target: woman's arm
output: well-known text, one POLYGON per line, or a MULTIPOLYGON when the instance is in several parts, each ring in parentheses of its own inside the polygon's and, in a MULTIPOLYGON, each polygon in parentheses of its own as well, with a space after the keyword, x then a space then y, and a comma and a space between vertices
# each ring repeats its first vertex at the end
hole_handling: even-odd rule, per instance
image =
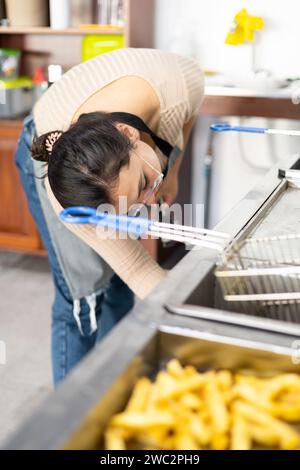
POLYGON ((181 132, 183 139, 182 148, 182 152, 172 167, 165 179, 158 195, 158 201, 161 196, 168 205, 172 204, 176 198, 178 190, 178 180, 179 172, 185 150, 189 140, 191 132, 199 114, 199 111, 204 98, 204 74, 199 64, 194 60, 186 58, 180 58, 180 64, 182 60, 186 63, 184 68, 181 68, 186 88, 186 94, 188 98, 186 101, 186 119, 182 127, 178 129, 178 136, 181 132), (187 63, 189 64, 189 67, 185 67, 187 63))
POLYGON ((178 180, 180 167, 182 163, 184 153, 189 140, 190 135, 198 116, 194 115, 183 127, 183 142, 184 140, 183 150, 181 154, 177 159, 173 166, 165 178, 162 185, 160 190, 157 196, 157 201, 162 197, 164 201, 169 205, 173 203, 176 198, 178 192, 178 188, 179 182, 178 180))
MULTIPOLYGON (((65 224, 67 228, 74 233, 98 253, 111 267, 115 272, 132 290, 141 299, 145 298, 160 282, 166 275, 166 271, 163 270, 149 254, 138 240, 129 239, 108 239, 106 233, 99 231, 96 234, 96 227, 91 225, 79 225, 65 224)), ((62 207, 53 194, 50 187, 47 177, 45 183, 49 199, 57 215, 61 212, 62 207)))

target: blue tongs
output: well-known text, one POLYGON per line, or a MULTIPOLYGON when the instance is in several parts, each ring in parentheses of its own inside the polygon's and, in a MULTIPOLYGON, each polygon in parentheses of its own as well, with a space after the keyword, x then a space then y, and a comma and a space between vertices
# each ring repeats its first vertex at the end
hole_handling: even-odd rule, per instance
POLYGON ((230 240, 230 236, 227 234, 210 230, 176 224, 165 223, 146 218, 136 217, 132 217, 124 215, 118 215, 100 212, 96 209, 83 206, 74 206, 63 210, 59 216, 63 222, 73 224, 90 224, 100 226, 129 234, 136 237, 149 236, 182 242, 187 244, 200 246, 215 249, 221 251, 230 240))
POLYGON ((257 127, 237 126, 233 126, 226 123, 217 123, 210 126, 210 129, 215 132, 222 132, 231 131, 251 133, 266 134, 280 135, 291 136, 300 136, 300 130, 287 130, 273 129, 257 127))

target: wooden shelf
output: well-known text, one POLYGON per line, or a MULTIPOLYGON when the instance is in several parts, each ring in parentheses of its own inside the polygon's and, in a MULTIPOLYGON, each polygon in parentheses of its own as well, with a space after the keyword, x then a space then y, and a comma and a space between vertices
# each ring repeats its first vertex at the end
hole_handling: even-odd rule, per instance
MULTIPOLYGON (((73 27, 58 30, 47 27, 0 27, 0 47, 14 48, 23 51, 21 65, 21 74, 32 76, 35 69, 50 64, 62 64, 67 70, 82 61, 81 52, 82 38, 86 35, 101 34, 111 35, 118 34, 123 35, 126 47, 145 48, 153 47, 154 6, 156 0, 124 0, 124 27, 117 26, 95 25, 91 27, 73 27)), ((14 160, 19 137, 22 130, 22 118, 10 119, 0 119, 0 199, 1 203, 0 218, 0 249, 12 250, 43 255, 45 252, 35 224, 30 213, 14 160)), ((152 240, 152 244, 148 243, 147 249, 158 260, 161 256, 161 251, 157 246, 157 240, 152 240)))
POLYGON ((93 28, 75 28, 59 29, 55 29, 48 27, 28 27, 24 28, 20 27, 0 27, 0 34, 5 34, 10 35, 15 34, 25 35, 29 34, 42 35, 76 35, 99 34, 124 34, 124 27, 117 27, 119 26, 111 27, 100 26, 93 28))

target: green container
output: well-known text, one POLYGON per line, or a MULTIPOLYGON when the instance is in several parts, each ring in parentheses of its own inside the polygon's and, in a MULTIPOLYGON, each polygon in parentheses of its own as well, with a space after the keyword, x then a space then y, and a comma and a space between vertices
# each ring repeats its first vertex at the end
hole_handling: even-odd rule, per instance
POLYGON ((1 79, 0 82, 0 89, 8 89, 27 88, 32 88, 33 86, 33 80, 29 77, 23 76, 25 77, 20 77, 16 79, 6 80, 8 79, 1 79))
POLYGON ((8 48, 0 48, 0 79, 10 79, 17 78, 19 73, 20 59, 21 54, 20 50, 16 49, 8 48))
POLYGON ((125 47, 125 38, 123 34, 114 34, 116 35, 108 34, 103 34, 99 35, 87 35, 83 37, 82 44, 82 60, 83 62, 105 53, 108 52, 125 47))

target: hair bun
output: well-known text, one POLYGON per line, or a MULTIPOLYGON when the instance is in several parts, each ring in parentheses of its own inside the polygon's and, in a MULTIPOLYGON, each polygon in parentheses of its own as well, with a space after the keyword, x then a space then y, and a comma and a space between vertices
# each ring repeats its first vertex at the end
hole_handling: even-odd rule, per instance
POLYGON ((49 163, 54 145, 62 135, 61 131, 55 130, 57 131, 52 131, 44 134, 39 137, 34 138, 31 149, 31 155, 34 160, 40 161, 44 162, 49 163))

